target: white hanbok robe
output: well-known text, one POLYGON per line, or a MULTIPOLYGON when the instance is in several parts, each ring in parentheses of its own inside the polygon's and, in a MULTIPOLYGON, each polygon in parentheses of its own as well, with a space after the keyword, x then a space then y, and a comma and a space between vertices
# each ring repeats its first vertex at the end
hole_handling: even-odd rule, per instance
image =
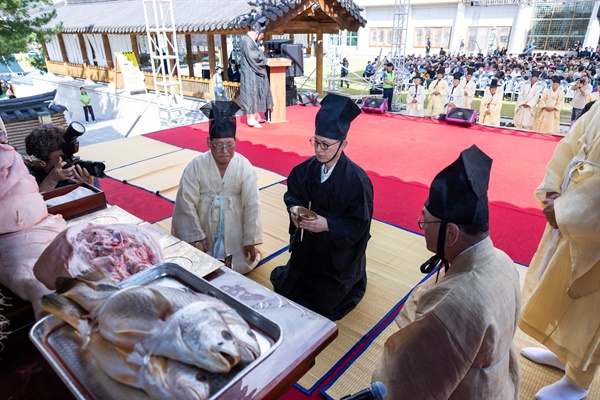
POLYGON ((424 103, 426 96, 426 89, 422 85, 416 86, 414 85, 409 88, 406 99, 407 103, 407 112, 409 116, 424 116, 424 103), (411 102, 416 99, 415 103, 411 102))
POLYGON ((500 126, 500 120, 501 110, 503 102, 502 98, 503 98, 502 92, 499 87, 493 96, 488 88, 486 88, 485 92, 480 104, 479 117, 479 123, 484 124, 496 126, 500 126), (486 112, 489 108, 490 114, 486 114, 486 112))
POLYGON ((178 188, 172 221, 172 234, 181 240, 191 243, 207 238, 210 248, 209 254, 216 257, 223 254, 233 256, 233 269, 243 274, 252 270, 258 263, 260 256, 252 263, 247 263, 242 246, 262 244, 262 224, 256 172, 248 160, 236 152, 230 161, 223 179, 211 152, 207 151, 193 159, 184 171, 178 188))
POLYGON ((532 88, 531 83, 525 83, 520 89, 517 101, 515 113, 513 120, 513 124, 518 128, 532 129, 535 120, 537 105, 541 87, 535 83, 532 88), (526 103, 529 107, 523 107, 526 103))
POLYGON ((455 87, 451 85, 447 88, 444 97, 444 103, 446 107, 446 112, 448 107, 463 107, 464 102, 463 89, 460 84, 455 87))
POLYGON ((444 94, 448 86, 447 82, 442 79, 440 80, 436 80, 431 82, 429 86, 429 100, 427 108, 427 114, 436 116, 445 112, 444 94), (438 94, 434 94, 435 92, 439 92, 438 94))
POLYGON ((560 126, 560 113, 564 105, 565 93, 559 88, 554 92, 551 87, 543 92, 538 104, 538 113, 533 126, 533 131, 538 132, 552 134, 558 134, 560 126), (544 107, 553 107, 553 111, 547 111, 544 107))
POLYGON ((476 84, 474 79, 472 79, 468 82, 465 81, 465 83, 463 87, 463 107, 467 108, 471 108, 471 106, 473 99, 475 95, 476 88, 476 84))

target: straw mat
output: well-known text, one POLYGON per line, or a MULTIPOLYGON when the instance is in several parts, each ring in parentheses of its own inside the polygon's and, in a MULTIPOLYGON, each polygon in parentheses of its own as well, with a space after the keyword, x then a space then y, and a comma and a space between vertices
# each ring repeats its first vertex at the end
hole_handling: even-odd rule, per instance
POLYGON ((180 150, 181 148, 162 142, 141 136, 135 136, 81 147, 77 154, 82 160, 102 161, 105 163, 107 171, 144 160, 166 154, 175 151, 180 150))
MULTIPOLYGON (((337 322, 339 330, 338 337, 321 353, 317 356, 315 366, 297 383, 306 391, 312 391, 317 383, 329 375, 336 363, 341 362, 347 354, 424 276, 417 267, 430 256, 424 245, 424 241, 421 236, 378 221, 372 221, 371 236, 367 250, 367 267, 368 281, 367 290, 362 300, 354 310, 341 320, 337 322)), ((272 288, 269 278, 271 271, 276 267, 285 264, 289 258, 289 253, 285 252, 251 272, 247 277, 268 288, 272 288)))

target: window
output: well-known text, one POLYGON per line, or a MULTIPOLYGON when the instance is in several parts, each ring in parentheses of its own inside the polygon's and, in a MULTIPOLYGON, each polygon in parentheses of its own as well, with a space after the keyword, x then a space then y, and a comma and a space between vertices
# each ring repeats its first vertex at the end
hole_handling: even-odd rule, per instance
POLYGON ((468 28, 467 41, 467 52, 486 53, 493 52, 496 48, 500 49, 508 47, 509 39, 510 39, 511 27, 475 27, 471 26, 468 28))
POLYGON ((344 31, 345 40, 345 44, 346 46, 357 47, 358 43, 358 33, 356 32, 344 31))
POLYGON ((554 50, 563 51, 569 49, 573 49, 575 45, 579 40, 583 43, 594 5, 594 2, 583 2, 577 3, 569 2, 567 3, 539 4, 535 6, 533 17, 527 40, 527 44, 533 40, 535 44, 534 48, 541 50, 554 50))
POLYGON ((414 32, 413 41, 413 48, 426 48, 427 39, 429 38, 431 43, 431 48, 443 48, 448 49, 450 45, 451 27, 417 27, 414 32))

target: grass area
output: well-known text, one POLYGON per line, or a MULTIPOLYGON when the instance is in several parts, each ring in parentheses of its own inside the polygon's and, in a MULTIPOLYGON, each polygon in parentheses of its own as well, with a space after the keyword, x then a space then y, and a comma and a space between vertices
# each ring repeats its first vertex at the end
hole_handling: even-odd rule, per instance
MULTIPOLYGON (((367 83, 363 81, 359 81, 349 82, 349 89, 344 82, 344 87, 340 88, 340 81, 332 81, 332 85, 336 90, 340 90, 350 95, 355 95, 368 94, 367 83)), ((316 91, 316 83, 315 74, 314 72, 309 80, 303 77, 299 77, 295 78, 296 85, 299 91, 316 91)), ((361 79, 364 68, 368 59, 349 59, 350 65, 354 74, 350 71, 349 77, 355 79, 361 79), (351 67, 357 67, 360 66, 360 69, 354 69, 351 67)), ((512 118, 516 105, 516 101, 504 100, 501 112, 501 117, 512 118)), ((572 106, 566 102, 561 114, 561 124, 570 124, 572 106)), ((316 58, 304 58, 304 71, 306 76, 315 70, 316 62, 316 58)), ((475 98, 472 104, 472 108, 479 110, 480 102, 480 98, 475 98)), ((326 59, 325 61, 324 74, 324 78, 327 78, 329 71, 326 59)), ((330 81, 323 81, 323 89, 328 91, 330 81)), ((406 91, 402 92, 402 102, 406 104, 406 91)), ((427 105, 427 99, 424 104, 427 105)))

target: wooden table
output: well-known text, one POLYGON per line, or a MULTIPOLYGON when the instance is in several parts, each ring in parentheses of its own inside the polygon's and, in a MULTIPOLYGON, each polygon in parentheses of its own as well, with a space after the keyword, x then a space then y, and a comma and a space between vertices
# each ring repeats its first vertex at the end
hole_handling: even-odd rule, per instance
MULTIPOLYGON (((191 246, 181 243, 188 250, 201 259, 210 263, 212 272, 205 277, 213 286, 238 300, 277 324, 281 329, 283 340, 273 352, 220 396, 218 400, 253 398, 278 398, 292 387, 314 364, 315 357, 337 336, 337 327, 335 323, 275 293, 255 282, 223 266, 215 269, 213 263, 221 262, 200 252, 191 246)), ((30 398, 38 400, 59 398, 64 399, 72 396, 60 379, 27 338, 29 329, 22 329, 11 336, 4 352, 0 353, 0 386, 5 396, 21 400, 30 398)), ((121 219, 130 219, 131 224, 141 220, 121 209, 110 207, 108 209, 97 211, 79 220, 113 221, 116 214, 121 215, 121 219)), ((166 258, 170 258, 169 249, 182 249, 176 245, 179 240, 163 232, 160 242, 166 258)), ((205 268, 196 266, 195 270, 199 272, 205 268)))

